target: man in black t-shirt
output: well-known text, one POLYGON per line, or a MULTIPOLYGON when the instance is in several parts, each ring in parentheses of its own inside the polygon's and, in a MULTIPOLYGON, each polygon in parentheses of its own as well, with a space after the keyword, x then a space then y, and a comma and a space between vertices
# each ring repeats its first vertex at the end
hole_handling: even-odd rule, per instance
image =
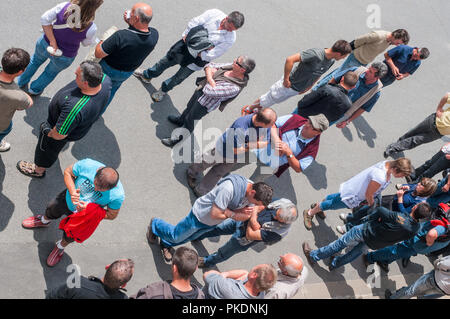
POLYGON ((97 46, 95 52, 95 57, 103 59, 100 63, 104 72, 112 79, 112 87, 110 99, 102 112, 104 112, 122 83, 129 78, 153 50, 158 41, 159 35, 156 29, 149 27, 149 24, 152 18, 152 9, 149 5, 142 3, 138 3, 134 5, 129 13, 129 17, 127 16, 128 12, 124 12, 124 20, 129 25, 128 29, 119 30, 104 41, 101 41, 97 46))
POLYGON ((68 281, 56 288, 48 291, 46 295, 46 299, 128 299, 127 295, 121 291, 132 278, 134 271, 134 262, 130 259, 122 259, 116 261, 108 266, 103 279, 101 279, 91 276, 87 278, 82 276, 78 277, 68 278, 68 281))
POLYGON ((134 295, 129 298, 134 299, 204 299, 204 292, 196 286, 190 282, 190 279, 196 270, 198 265, 198 255, 194 250, 186 247, 179 247, 174 253, 172 261, 172 281, 162 281, 151 284, 141 289, 134 295))
POLYGON ((111 79, 103 73, 101 66, 97 63, 89 61, 85 61, 80 64, 75 73, 76 79, 57 92, 49 104, 48 120, 41 124, 39 138, 35 152, 34 163, 23 161, 18 161, 17 166, 18 170, 27 176, 41 178, 45 176, 46 169, 52 166, 57 159, 60 152, 68 141, 76 141, 84 137, 88 132, 93 124, 100 116, 109 99, 111 90, 111 79))

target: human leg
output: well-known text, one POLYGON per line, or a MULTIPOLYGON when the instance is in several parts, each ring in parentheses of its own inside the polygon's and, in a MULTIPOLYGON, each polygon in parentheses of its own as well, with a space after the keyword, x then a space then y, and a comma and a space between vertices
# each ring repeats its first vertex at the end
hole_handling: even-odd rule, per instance
POLYGON ((442 295, 442 291, 436 286, 434 276, 434 270, 423 275, 415 282, 412 285, 404 287, 398 290, 390 296, 390 299, 408 299, 414 297, 423 296, 429 294, 438 294, 442 295))
POLYGON ((431 178, 440 172, 450 167, 450 161, 446 159, 445 155, 442 151, 438 151, 432 158, 428 160, 422 165, 415 170, 415 174, 414 179, 420 181, 421 177, 426 177, 431 178))
POLYGON ((9 150, 10 148, 10 144, 3 139, 11 132, 13 124, 12 121, 11 121, 9 125, 5 130, 0 132, 0 152, 4 152, 9 150))
POLYGON ((171 90, 177 85, 184 81, 187 78, 193 73, 196 71, 190 69, 186 66, 187 67, 180 66, 179 70, 170 78, 166 80, 162 83, 161 90, 162 92, 166 93, 171 90))
POLYGON ((20 88, 28 84, 31 79, 38 69, 50 56, 46 49, 48 45, 43 36, 42 36, 36 41, 35 51, 33 55, 30 60, 30 62, 27 67, 23 74, 20 75, 17 80, 20 88))
POLYGON ((222 262, 230 258, 236 254, 240 252, 248 250, 252 246, 258 242, 253 242, 243 245, 239 241, 239 240, 236 236, 232 236, 227 242, 214 253, 208 256, 204 257, 204 264, 206 267, 210 267, 222 262))

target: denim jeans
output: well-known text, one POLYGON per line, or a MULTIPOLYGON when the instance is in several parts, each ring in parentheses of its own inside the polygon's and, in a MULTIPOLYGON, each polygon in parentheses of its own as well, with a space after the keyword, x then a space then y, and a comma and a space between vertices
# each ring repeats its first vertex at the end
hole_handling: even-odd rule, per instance
POLYGON ((353 53, 351 53, 345 60, 343 64, 338 68, 331 72, 323 78, 314 86, 312 90, 316 90, 320 87, 326 84, 333 78, 335 74, 341 71, 354 67, 366 66, 366 64, 363 64, 354 57, 353 53))
POLYGON ((50 59, 50 61, 40 76, 30 84, 30 89, 36 93, 42 93, 46 87, 50 84, 61 71, 69 67, 73 62, 75 58, 71 58, 63 56, 57 57, 51 55, 47 52, 47 48, 49 45, 44 38, 44 36, 41 36, 36 43, 35 51, 24 73, 18 77, 18 85, 21 87, 27 85, 40 66, 48 59, 50 59))
MULTIPOLYGON (((166 93, 171 90, 177 85, 184 81, 187 78, 196 71, 190 69, 186 66, 187 67, 180 66, 179 70, 170 78, 166 80, 162 83, 161 90, 166 93)), ((144 77, 149 79, 157 77, 163 73, 166 69, 175 65, 179 63, 174 59, 169 59, 166 55, 158 62, 153 66, 143 72, 144 77)))
POLYGON ((234 255, 240 252, 248 250, 252 246, 260 241, 253 241, 249 243, 245 244, 241 244, 239 239, 246 235, 241 233, 240 228, 243 223, 230 219, 225 220, 225 221, 218 225, 210 231, 204 234, 196 240, 200 240, 205 238, 218 236, 223 235, 233 235, 223 246, 218 249, 218 251, 208 256, 204 257, 205 266, 209 267, 213 266, 218 263, 222 262, 228 259, 234 255))
POLYGON ((112 83, 112 87, 109 99, 107 103, 104 107, 101 113, 102 114, 104 113, 111 102, 115 94, 124 81, 126 81, 133 73, 133 71, 121 71, 110 67, 103 59, 100 63, 100 64, 104 73, 110 77, 112 83))
POLYGON ((8 135, 11 131, 12 129, 13 123, 11 120, 10 124, 6 130, 0 132, 0 142, 2 141, 4 137, 8 135))
POLYGON ((433 294, 440 295, 440 296, 444 295, 442 291, 437 287, 435 280, 435 274, 433 269, 431 272, 427 273, 422 276, 415 282, 410 286, 404 287, 398 290, 392 295, 391 295, 390 299, 408 299, 414 297, 423 296, 433 294))
POLYGON ((324 201, 323 201, 319 204, 320 208, 322 211, 329 210, 335 210, 348 208, 342 201, 340 195, 340 193, 335 193, 327 196, 324 201))
POLYGON ((348 230, 355 226, 365 223, 367 221, 367 217, 371 212, 371 207, 367 205, 365 205, 357 209, 352 213, 348 214, 346 218, 346 229, 348 230))
POLYGON ((364 225, 358 225, 347 232, 341 237, 328 245, 316 250, 311 251, 310 255, 313 260, 318 261, 330 257, 335 254, 347 247, 353 247, 353 249, 345 255, 334 258, 332 264, 333 267, 337 268, 351 262, 366 251, 367 251, 367 247, 364 241, 362 233, 364 225))
POLYGON ((155 218, 152 224, 152 230, 154 234, 160 238, 162 246, 169 247, 180 245, 190 241, 196 240, 205 233, 209 231, 215 227, 204 224, 198 221, 197 217, 193 214, 192 209, 189 214, 175 226, 168 223, 161 219, 155 218))
POLYGON ((444 192, 442 191, 442 187, 446 184, 448 180, 448 175, 447 177, 443 179, 438 183, 436 191, 434 192, 432 196, 427 199, 427 201, 431 206, 432 208, 436 208, 439 204, 440 203, 446 203, 450 201, 450 193, 448 192, 444 192))

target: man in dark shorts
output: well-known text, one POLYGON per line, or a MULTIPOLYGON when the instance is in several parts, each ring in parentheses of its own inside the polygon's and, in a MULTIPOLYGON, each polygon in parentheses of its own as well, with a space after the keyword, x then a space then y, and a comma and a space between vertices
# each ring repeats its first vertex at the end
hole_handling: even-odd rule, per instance
POLYGON ((40 178, 45 177, 46 169, 51 167, 57 160, 59 154, 67 142, 80 140, 87 134, 93 124, 99 117, 109 98, 111 90, 111 81, 109 77, 104 74, 99 64, 94 62, 85 61, 80 64, 75 73, 76 75, 76 80, 70 83, 62 89, 58 91, 49 104, 48 121, 41 123, 39 139, 35 151, 34 164, 23 160, 17 163, 17 167, 20 172, 27 176, 40 178))

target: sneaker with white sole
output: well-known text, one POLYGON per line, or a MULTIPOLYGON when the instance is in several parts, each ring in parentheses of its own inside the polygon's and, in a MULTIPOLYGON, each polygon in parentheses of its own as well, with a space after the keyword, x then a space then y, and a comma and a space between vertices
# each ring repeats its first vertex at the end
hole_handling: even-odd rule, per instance
POLYGON ((47 264, 49 267, 53 267, 60 262, 63 256, 64 252, 64 250, 62 249, 60 249, 55 245, 54 249, 52 251, 49 255, 47 259, 47 264))
POLYGON ((154 100, 152 101, 159 102, 163 99, 166 94, 166 93, 161 90, 159 90, 151 94, 151 98, 154 100))
POLYGON ((133 75, 143 82, 149 84, 150 84, 152 79, 150 78, 146 78, 144 75, 144 69, 138 69, 134 71, 133 75))
POLYGON ((346 232, 346 227, 344 226, 336 226, 336 230, 341 234, 345 234, 347 231, 346 232))
POLYGON ((11 143, 9 143, 4 140, 3 139, 0 143, 0 152, 5 152, 9 150, 10 150, 11 145, 9 144, 11 143))
POLYGON ((339 213, 339 217, 345 224, 347 221, 348 214, 346 213, 341 213, 340 215, 339 213))

